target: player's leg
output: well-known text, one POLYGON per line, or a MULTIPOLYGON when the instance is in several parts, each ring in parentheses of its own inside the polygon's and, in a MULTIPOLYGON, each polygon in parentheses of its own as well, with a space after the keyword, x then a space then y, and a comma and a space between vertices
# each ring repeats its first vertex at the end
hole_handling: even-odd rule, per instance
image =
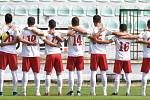
POLYGON ((91 90, 90 94, 93 96, 97 95, 96 94, 95 90, 96 84, 96 75, 98 66, 98 62, 97 55, 95 54, 91 54, 90 64, 91 76, 90 78, 91 90))
POLYGON ((35 89, 35 96, 40 96, 40 78, 39 74, 40 70, 40 58, 38 57, 34 57, 30 59, 31 67, 33 71, 34 75, 35 89))
POLYGON ((148 73, 146 73, 142 72, 142 90, 141 94, 142 96, 146 96, 146 89, 147 83, 148 73))
POLYGON ((131 65, 130 61, 123 61, 123 69, 125 73, 126 79, 126 96, 130 96, 130 92, 131 82, 131 74, 132 70, 131 69, 131 65))
POLYGON ((125 73, 126 79, 126 96, 129 96, 130 94, 131 81, 131 73, 125 73))
POLYGON ((13 95, 16 96, 17 94, 17 85, 18 81, 17 72, 18 67, 17 60, 17 55, 15 54, 9 54, 9 64, 12 75, 13 81, 13 95))
POLYGON ((4 81, 3 83, 4 79, 4 70, 0 69, 0 96, 3 96, 3 85, 4 81))
POLYGON ((67 62, 67 68, 69 71, 69 93, 68 91, 67 95, 72 96, 74 96, 73 90, 74 84, 74 72, 75 68, 74 63, 74 57, 68 57, 67 62))
POLYGON ((45 96, 49 96, 50 94, 50 90, 51 78, 51 74, 53 66, 52 64, 53 64, 52 60, 53 61, 51 57, 53 57, 51 55, 47 55, 46 58, 45 66, 44 71, 46 71, 45 84, 45 96))
POLYGON ((30 62, 28 57, 23 57, 22 66, 23 75, 22 82, 22 96, 26 96, 26 89, 28 81, 28 72, 30 68, 30 62))
POLYGON ((103 91, 103 95, 106 96, 107 96, 107 78, 106 71, 108 70, 108 66, 106 56, 106 54, 100 54, 99 57, 99 64, 101 72, 102 79, 103 91))
POLYGON ((83 56, 79 56, 81 57, 76 57, 75 65, 77 70, 77 95, 80 96, 81 96, 81 90, 83 78, 82 72, 84 68, 84 60, 83 56))
POLYGON ((55 58, 54 67, 56 71, 57 77, 58 91, 58 96, 62 96, 62 83, 63 85, 62 75, 63 67, 61 54, 55 54, 55 58))
POLYGON ((111 94, 113 95, 118 95, 120 82, 120 75, 122 68, 122 61, 118 60, 115 60, 114 69, 115 76, 114 87, 114 93, 111 94))

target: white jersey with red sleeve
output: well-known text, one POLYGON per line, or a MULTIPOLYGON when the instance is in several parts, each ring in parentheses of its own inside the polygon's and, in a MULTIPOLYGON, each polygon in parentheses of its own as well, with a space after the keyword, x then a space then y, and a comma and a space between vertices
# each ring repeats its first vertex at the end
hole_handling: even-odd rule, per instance
MULTIPOLYGON (((150 58, 150 44, 143 44, 143 58, 150 58)), ((145 32, 140 34, 139 37, 142 38, 146 41, 150 41, 150 32, 148 31, 145 32)))
MULTIPOLYGON (((89 50, 91 54, 106 54, 106 45, 108 44, 101 44, 94 42, 90 41, 90 50, 89 50)), ((100 36, 97 37, 97 39, 101 40, 105 40, 106 36, 107 35, 111 34, 111 32, 106 30, 102 32, 100 36)), ((93 30, 91 31, 91 35, 93 35, 97 33, 98 31, 97 27, 94 28, 90 30, 93 30)))
MULTIPOLYGON (((46 55, 51 54, 56 54, 61 53, 60 47, 53 47, 46 44, 45 47, 45 51, 46 55)), ((56 44, 59 42, 56 38, 56 35, 54 34, 48 34, 46 37, 46 39, 53 43, 57 43, 56 44)), ((56 32, 57 36, 61 36, 59 35, 61 34, 57 33, 56 32)))
POLYGON ((115 59, 117 60, 121 60, 125 61, 130 60, 130 45, 132 40, 124 39, 120 39, 115 36, 111 39, 115 42, 116 48, 116 55, 115 59))
POLYGON ((73 36, 69 36, 68 41, 68 56, 83 56, 84 54, 85 47, 83 34, 81 34, 78 32, 76 32, 73 36))
MULTIPOLYGON (((2 32, 1 34, 6 34, 7 31, 9 34, 9 35, 4 41, 2 38, 1 43, 2 41, 8 43, 6 42, 11 42, 17 38, 17 35, 19 35, 17 31, 17 34, 14 30, 10 29, 6 24, 2 29, 1 33, 2 32)), ((7 46, 0 47, 0 51, 13 54, 16 54, 16 44, 12 45, 5 45, 7 46)))
POLYGON ((22 33, 22 37, 27 40, 32 42, 35 41, 36 41, 37 45, 34 45, 22 44, 22 49, 21 56, 26 57, 39 57, 40 55, 39 40, 39 36, 38 36, 30 30, 23 30, 22 33))

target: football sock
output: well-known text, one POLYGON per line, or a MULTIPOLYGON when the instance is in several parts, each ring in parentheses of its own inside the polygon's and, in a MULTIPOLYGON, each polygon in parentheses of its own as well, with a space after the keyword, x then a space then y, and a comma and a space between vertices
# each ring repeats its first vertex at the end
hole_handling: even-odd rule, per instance
POLYGON ((46 88, 45 92, 48 93, 49 93, 49 90, 51 82, 51 76, 50 75, 46 75, 45 82, 45 90, 46 88))
POLYGON ((131 74, 129 73, 125 73, 126 79, 126 93, 130 94, 131 81, 131 74))
POLYGON ((117 93, 118 93, 119 89, 120 81, 120 74, 116 74, 115 77, 114 88, 114 92, 117 93))
POLYGON ((63 75, 59 74, 57 76, 58 81, 57 79, 58 88, 58 92, 61 93, 62 93, 62 82, 63 84, 62 80, 62 76, 63 75))
POLYGON ((102 79, 103 91, 103 95, 107 95, 107 80, 106 71, 101 71, 102 79))
POLYGON ((0 69, 0 92, 3 92, 3 84, 4 76, 3 78, 4 74, 4 70, 0 69))
POLYGON ((17 86, 18 80, 17 75, 17 71, 11 71, 13 79, 13 92, 17 92, 17 86))
POLYGON ((148 73, 144 73, 143 71, 142 76, 142 95, 147 95, 145 94, 147 83, 147 81, 148 73))
POLYGON ((34 78, 36 89, 35 93, 36 91, 36 93, 40 93, 40 78, 39 73, 34 72, 36 73, 34 73, 34 78))
POLYGON ((83 80, 82 75, 82 71, 77 71, 77 80, 78 78, 77 85, 77 91, 81 91, 82 83, 83 80))
POLYGON ((91 76, 90 80, 91 86, 91 92, 95 94, 95 90, 96 82, 96 73, 98 72, 94 71, 91 71, 91 76))
POLYGON ((28 81, 28 72, 23 72, 22 87, 22 92, 25 93, 26 93, 26 89, 28 81))
POLYGON ((69 71, 69 90, 72 91, 73 91, 74 81, 74 71, 69 71))

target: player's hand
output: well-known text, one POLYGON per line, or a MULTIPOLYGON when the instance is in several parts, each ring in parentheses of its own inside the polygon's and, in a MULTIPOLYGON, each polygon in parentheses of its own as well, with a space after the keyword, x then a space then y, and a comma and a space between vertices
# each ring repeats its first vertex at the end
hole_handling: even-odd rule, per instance
POLYGON ((61 43, 59 42, 58 41, 57 47, 62 47, 61 43))
POLYGON ((70 24, 68 27, 69 30, 72 30, 73 28, 70 24))
POLYGON ((7 45, 3 42, 1 43, 0 44, 1 48, 2 47, 7 45))

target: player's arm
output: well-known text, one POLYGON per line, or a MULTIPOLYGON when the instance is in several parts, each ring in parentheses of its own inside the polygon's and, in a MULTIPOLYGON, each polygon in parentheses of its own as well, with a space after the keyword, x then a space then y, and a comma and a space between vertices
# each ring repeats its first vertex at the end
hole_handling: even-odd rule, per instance
POLYGON ((73 26, 69 26, 69 28, 82 34, 87 34, 87 31, 85 29, 78 26, 74 27, 73 26))
POLYGON ((113 42, 112 40, 101 40, 95 39, 95 42, 99 44, 109 44, 113 42))
POLYGON ((133 40, 134 39, 138 39, 139 37, 139 35, 128 35, 130 34, 123 36, 118 37, 124 39, 129 39, 133 40))
POLYGON ((61 47, 61 44, 59 42, 58 44, 51 42, 47 39, 42 40, 44 41, 44 43, 52 47, 61 47))
POLYGON ((14 41, 8 42, 4 42, 0 43, 0 46, 13 45, 17 43, 19 41, 16 39, 12 40, 14 41))
POLYGON ((32 45, 36 45, 37 44, 36 41, 34 41, 32 42, 25 39, 21 36, 17 36, 18 41, 19 41, 25 44, 32 45))
POLYGON ((122 32, 112 32, 112 35, 123 36, 128 35, 130 33, 122 32))
POLYGON ((141 39, 137 39, 137 41, 136 42, 144 44, 150 44, 150 41, 148 41, 141 39))
POLYGON ((67 36, 72 36, 76 33, 75 32, 74 30, 70 30, 67 34, 67 36))
POLYGON ((40 36, 44 36, 44 32, 43 32, 37 28, 35 27, 28 27, 27 29, 31 30, 33 32, 37 35, 40 36))

